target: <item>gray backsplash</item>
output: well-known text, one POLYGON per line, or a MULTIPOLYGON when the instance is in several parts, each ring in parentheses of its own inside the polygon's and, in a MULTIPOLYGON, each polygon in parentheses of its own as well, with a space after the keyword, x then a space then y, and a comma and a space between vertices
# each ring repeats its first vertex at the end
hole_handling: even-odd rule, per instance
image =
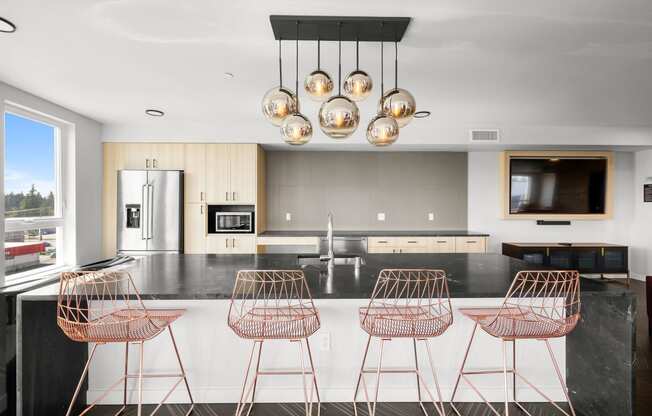
POLYGON ((268 230, 316 230, 325 228, 328 210, 334 212, 335 230, 378 230, 467 229, 467 154, 462 152, 322 152, 300 151, 268 151, 267 156, 267 176, 268 230), (383 222, 376 220, 379 212, 385 213, 387 219, 383 222), (435 221, 428 221, 429 212, 435 213, 435 221), (286 213, 291 213, 291 221, 286 221, 286 213))

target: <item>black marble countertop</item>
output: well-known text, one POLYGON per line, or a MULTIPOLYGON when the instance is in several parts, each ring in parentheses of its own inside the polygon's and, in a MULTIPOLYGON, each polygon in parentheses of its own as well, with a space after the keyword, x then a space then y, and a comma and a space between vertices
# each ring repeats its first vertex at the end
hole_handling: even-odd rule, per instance
MULTIPOLYGON (((456 236, 488 237, 490 234, 476 232, 465 230, 409 230, 363 231, 334 230, 334 237, 390 237, 413 236, 435 237, 456 236)), ((327 233, 325 230, 269 230, 259 234, 259 236, 270 237, 313 237, 311 236, 325 237, 327 233)))
MULTIPOLYGON (((513 278, 518 271, 533 268, 520 260, 497 254, 367 254, 358 274, 354 272, 354 266, 335 266, 334 274, 329 278, 325 267, 308 266, 304 268, 312 296, 317 299, 365 299, 370 296, 380 270, 384 268, 423 268, 442 269, 448 274, 450 297, 465 298, 503 298, 513 278)), ((295 270, 299 268, 296 254, 223 255, 185 254, 159 254, 138 258, 133 262, 119 267, 131 272, 135 283, 144 299, 230 299, 233 290, 235 275, 238 270, 257 269, 295 270)), ((630 294, 629 290, 623 285, 609 284, 582 278, 581 294, 630 294)), ((53 300, 57 298, 58 284, 53 284, 20 295, 21 300, 53 300)))

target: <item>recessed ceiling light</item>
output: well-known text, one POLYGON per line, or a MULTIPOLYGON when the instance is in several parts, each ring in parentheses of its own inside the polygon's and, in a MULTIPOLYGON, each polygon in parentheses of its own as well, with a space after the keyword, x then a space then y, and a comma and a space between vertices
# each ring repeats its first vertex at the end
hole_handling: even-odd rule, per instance
POLYGON ((426 118, 430 116, 431 114, 431 112, 426 110, 422 110, 415 113, 414 113, 413 117, 416 118, 426 118))
POLYGON ((161 117, 165 114, 163 111, 155 109, 146 109, 145 112, 148 115, 154 117, 161 117))
POLYGON ((4 18, 0 17, 0 32, 7 33, 12 33, 16 31, 16 25, 10 21, 4 18))
POLYGON ((234 78, 234 74, 230 72, 224 72, 224 78, 226 79, 230 79, 234 78))

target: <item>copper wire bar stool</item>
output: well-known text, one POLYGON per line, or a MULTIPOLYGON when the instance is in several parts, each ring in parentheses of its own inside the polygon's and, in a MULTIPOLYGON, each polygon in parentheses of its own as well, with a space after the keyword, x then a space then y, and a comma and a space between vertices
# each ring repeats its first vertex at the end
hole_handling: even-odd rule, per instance
POLYGON ((429 339, 443 334, 453 321, 452 311, 445 272, 441 270, 411 269, 384 269, 380 273, 368 306, 359 309, 360 326, 369 335, 356 385, 353 402, 354 414, 358 416, 357 399, 361 383, 370 416, 375 416, 381 374, 411 373, 416 375, 417 398, 422 411, 427 416, 427 411, 422 400, 422 390, 424 390, 440 416, 445 415, 441 392, 429 343, 429 339), (414 368, 402 369, 382 368, 384 344, 395 339, 412 339, 414 358, 414 368), (422 342, 425 347, 437 394, 437 401, 427 385, 419 368, 417 342, 422 342), (379 338, 380 348, 377 368, 366 368, 365 365, 372 338, 379 338), (372 403, 370 399, 364 374, 376 374, 376 384, 372 403))
POLYGON ((236 416, 249 415, 254 405, 256 389, 259 376, 288 375, 300 375, 302 379, 306 416, 312 415, 315 395, 316 399, 317 415, 320 415, 320 399, 313 359, 308 338, 320 328, 320 318, 311 296, 303 271, 299 270, 242 270, 237 273, 236 280, 228 316, 228 326, 241 338, 254 341, 252 347, 240 397, 236 410, 236 416), (260 370, 263 343, 269 340, 286 340, 298 346, 300 370, 260 370), (306 350, 310 369, 305 368, 306 350), (254 361, 253 376, 248 384, 254 361))
POLYGON ((517 378, 521 380, 554 406, 558 410, 566 416, 575 415, 567 388, 549 342, 551 338, 564 337, 574 329, 580 318, 580 294, 579 273, 575 271, 521 271, 516 276, 501 306, 493 308, 464 308, 459 311, 475 323, 451 397, 451 405, 456 414, 460 414, 453 401, 462 378, 489 407, 494 414, 501 415, 485 398, 467 376, 489 374, 504 374, 505 416, 509 415, 509 387, 508 374, 512 374, 512 400, 516 406, 526 414, 532 416, 518 401, 516 395, 516 386, 517 378), (570 414, 563 409, 521 374, 516 367, 516 340, 536 339, 544 342, 551 359, 555 372, 568 403, 570 414), (470 371, 464 367, 478 326, 488 334, 502 341, 503 359, 503 369, 470 371), (508 367, 508 342, 512 342, 512 367, 508 367))
POLYGON ((119 385, 123 384, 123 405, 115 415, 125 412, 127 402, 127 380, 137 379, 138 391, 137 416, 142 414, 143 378, 172 378, 177 380, 151 413, 155 414, 183 380, 190 400, 190 406, 186 416, 193 411, 194 403, 185 372, 172 330, 171 324, 186 311, 181 309, 148 309, 144 305, 129 273, 123 271, 107 272, 88 271, 90 272, 65 272, 60 275, 60 288, 57 307, 57 323, 67 337, 74 341, 93 344, 91 351, 65 416, 70 415, 98 346, 111 343, 125 343, 124 374, 97 399, 83 410, 80 416, 86 413, 101 401, 119 385), (167 328, 181 372, 170 374, 143 374, 144 343, 163 333, 167 328), (129 344, 138 344, 140 357, 138 373, 134 374, 128 372, 129 344))

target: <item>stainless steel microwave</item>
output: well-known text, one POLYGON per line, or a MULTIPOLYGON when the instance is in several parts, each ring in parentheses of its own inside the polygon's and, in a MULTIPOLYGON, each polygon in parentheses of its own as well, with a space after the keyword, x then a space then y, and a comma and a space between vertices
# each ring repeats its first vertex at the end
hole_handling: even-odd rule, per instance
POLYGON ((215 213, 215 232, 220 233, 251 233, 254 231, 253 226, 253 212, 231 212, 219 211, 215 213))

